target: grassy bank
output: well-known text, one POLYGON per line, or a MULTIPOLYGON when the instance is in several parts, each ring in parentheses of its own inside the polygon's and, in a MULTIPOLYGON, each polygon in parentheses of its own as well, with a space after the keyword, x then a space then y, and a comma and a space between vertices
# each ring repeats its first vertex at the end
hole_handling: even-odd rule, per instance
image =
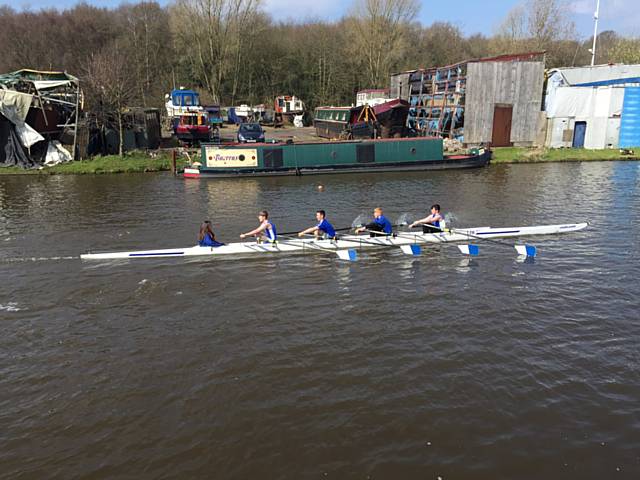
POLYGON ((494 164, 503 163, 525 163, 548 162, 588 161, 619 160, 640 160, 640 148, 631 149, 635 152, 631 155, 625 155, 621 153, 619 149, 612 149, 594 150, 567 148, 560 149, 538 148, 506 147, 493 148, 493 157, 491 162, 494 164))
MULTIPOLYGON (((17 167, 0 167, 0 174, 38 174, 42 175, 61 174, 92 174, 115 173, 132 173, 147 172, 170 171, 172 159, 170 152, 154 152, 152 156, 145 152, 131 152, 122 157, 115 155, 91 158, 86 160, 70 162, 40 169, 24 169, 17 167)), ((183 157, 178 157, 177 165, 180 170, 187 162, 183 157)))
MULTIPOLYGON (((146 152, 131 152, 122 157, 116 155, 92 158, 87 160, 71 162, 43 168, 26 170, 18 167, 0 167, 0 174, 34 174, 38 175, 71 174, 133 173, 171 171, 171 152, 154 152, 150 155, 146 152)), ((559 149, 537 148, 501 147, 494 149, 493 154, 492 164, 582 161, 625 160, 640 160, 640 147, 635 149, 633 155, 623 155, 619 149, 592 150, 580 149, 559 149)), ((179 156, 177 160, 177 166, 180 170, 188 163, 185 157, 179 156)))

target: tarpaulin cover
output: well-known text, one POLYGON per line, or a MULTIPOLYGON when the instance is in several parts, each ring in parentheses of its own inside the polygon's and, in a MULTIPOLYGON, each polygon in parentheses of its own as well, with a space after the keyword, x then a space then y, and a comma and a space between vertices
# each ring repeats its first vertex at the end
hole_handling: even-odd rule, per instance
POLYGON ((25 120, 32 102, 33 97, 32 95, 12 90, 7 90, 0 88, 0 109, 4 106, 13 106, 21 120, 25 120))
POLYGON ((565 86, 555 90, 553 98, 547 98, 547 108, 546 112, 547 118, 564 117, 574 117, 578 119, 587 119, 593 117, 607 117, 616 116, 620 114, 622 110, 622 103, 625 89, 621 88, 604 87, 596 88, 570 87, 565 86))
POLYGON ((28 148, 45 139, 38 132, 20 118, 14 106, 10 105, 5 105, 0 103, 0 113, 15 126, 15 130, 23 146, 28 148))
POLYGON ((19 166, 25 168, 31 168, 37 165, 27 154, 15 130, 15 126, 2 115, 0 115, 0 163, 4 166, 19 166))
POLYGON ((59 163, 71 161, 72 157, 70 153, 63 147, 59 141, 55 140, 49 142, 46 154, 45 161, 45 165, 50 166, 55 165, 59 163))

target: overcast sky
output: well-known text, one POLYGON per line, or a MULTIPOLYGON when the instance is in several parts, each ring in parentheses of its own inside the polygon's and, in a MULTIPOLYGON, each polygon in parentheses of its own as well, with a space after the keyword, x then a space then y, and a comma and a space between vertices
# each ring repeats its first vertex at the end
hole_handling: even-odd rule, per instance
MULTIPOLYGON (((523 0, 456 0, 455 8, 451 2, 437 0, 421 0, 422 8, 417 19, 426 26, 436 21, 447 21, 458 25, 465 34, 481 33, 490 35, 505 16, 506 12, 523 0)), ((344 15, 352 2, 348 0, 262 0, 263 7, 274 19, 302 21, 309 18, 335 20, 344 15)), ((614 30, 627 35, 640 36, 640 0, 601 0, 601 9, 599 31, 614 30)), ((593 26, 593 14, 597 0, 569 0, 570 7, 567 13, 576 23, 579 34, 586 38, 592 34, 593 26)), ((15 8, 25 8, 33 10, 44 8, 66 8, 75 5, 78 0, 0 0, 0 5, 9 5, 15 8)), ((112 7, 122 3, 121 0, 90 0, 86 2, 94 5, 112 7)), ((172 0, 159 0, 161 4, 165 5, 172 0)))

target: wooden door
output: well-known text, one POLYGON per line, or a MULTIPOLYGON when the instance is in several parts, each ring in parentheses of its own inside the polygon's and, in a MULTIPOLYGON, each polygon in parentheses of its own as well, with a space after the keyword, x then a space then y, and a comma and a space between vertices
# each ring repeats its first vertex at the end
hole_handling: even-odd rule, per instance
POLYGON ((496 106, 494 108, 494 114, 492 136, 492 146, 497 147, 511 146, 512 144, 510 140, 511 134, 512 116, 513 106, 510 105, 506 106, 496 106))

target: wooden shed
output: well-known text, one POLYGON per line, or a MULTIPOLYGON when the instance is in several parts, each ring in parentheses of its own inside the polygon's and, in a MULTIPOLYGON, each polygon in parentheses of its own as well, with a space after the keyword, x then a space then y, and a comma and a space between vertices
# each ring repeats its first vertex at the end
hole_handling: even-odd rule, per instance
POLYGON ((544 61, 480 61, 467 64, 467 80, 464 131, 464 144, 490 143, 494 146, 531 146, 538 143, 541 138, 540 130, 544 128, 544 114, 542 110, 542 100, 544 77, 544 61))
POLYGON ((408 71, 392 75, 390 85, 391 97, 407 99, 411 106, 407 123, 408 127, 415 130, 419 135, 454 138, 467 145, 490 144, 494 146, 521 146, 542 145, 545 135, 545 122, 542 103, 544 76, 544 51, 469 60, 448 66, 408 71))

